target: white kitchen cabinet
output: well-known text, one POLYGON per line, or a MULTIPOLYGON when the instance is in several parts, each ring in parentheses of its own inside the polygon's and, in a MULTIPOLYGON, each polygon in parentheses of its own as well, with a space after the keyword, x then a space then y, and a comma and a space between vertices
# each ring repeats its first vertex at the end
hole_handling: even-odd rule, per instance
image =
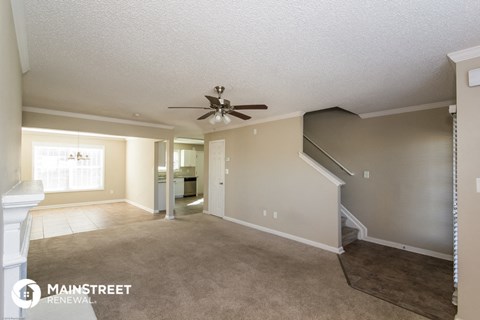
POLYGON ((175 178, 174 180, 174 184, 175 198, 180 198, 184 196, 184 178, 175 178))
POLYGON ((159 182, 158 184, 158 188, 157 193, 158 191, 157 200, 157 208, 159 211, 163 211, 166 210, 166 182, 159 182))
POLYGON ((196 165, 196 151, 194 150, 181 150, 181 167, 195 167, 196 165))

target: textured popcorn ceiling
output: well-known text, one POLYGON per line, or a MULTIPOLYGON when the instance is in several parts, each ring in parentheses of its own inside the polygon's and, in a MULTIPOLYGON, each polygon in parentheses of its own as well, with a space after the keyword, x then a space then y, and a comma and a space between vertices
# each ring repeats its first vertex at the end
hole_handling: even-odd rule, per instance
POLYGON ((41 1, 25 0, 31 70, 24 77, 24 105, 130 119, 133 113, 141 113, 139 120, 175 125, 179 136, 194 136, 213 127, 206 121, 195 121, 204 110, 167 110, 169 106, 209 106, 204 94, 214 94, 212 87, 220 83, 228 88, 223 96, 236 104, 265 103, 271 108, 267 111, 246 112, 257 119, 299 111, 311 111, 339 105, 354 112, 362 113, 454 99, 454 72, 446 57, 448 53, 480 44, 480 1, 425 0, 357 1, 292 1, 278 0, 217 1, 205 0, 171 1, 165 0, 41 1))

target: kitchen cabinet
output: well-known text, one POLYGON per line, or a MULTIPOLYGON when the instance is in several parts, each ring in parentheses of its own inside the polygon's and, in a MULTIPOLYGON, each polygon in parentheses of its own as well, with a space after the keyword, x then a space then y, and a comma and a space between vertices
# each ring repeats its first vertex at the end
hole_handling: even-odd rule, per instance
POLYGON ((184 196, 184 178, 175 178, 174 180, 174 184, 175 198, 180 198, 184 196))
POLYGON ((194 150, 181 150, 181 167, 195 167, 196 165, 196 151, 194 150))
POLYGON ((162 211, 166 210, 166 182, 160 182, 158 183, 157 196, 157 209, 160 211, 162 211))

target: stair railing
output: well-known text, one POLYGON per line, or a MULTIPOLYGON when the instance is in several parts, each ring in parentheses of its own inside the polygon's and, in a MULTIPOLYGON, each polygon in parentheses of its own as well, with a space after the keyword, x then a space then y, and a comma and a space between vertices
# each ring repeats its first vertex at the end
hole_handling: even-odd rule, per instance
POLYGON ((349 170, 332 156, 326 151, 322 148, 306 135, 303 135, 303 137, 320 151, 332 161, 345 172, 349 175, 354 177, 354 173, 349 170))

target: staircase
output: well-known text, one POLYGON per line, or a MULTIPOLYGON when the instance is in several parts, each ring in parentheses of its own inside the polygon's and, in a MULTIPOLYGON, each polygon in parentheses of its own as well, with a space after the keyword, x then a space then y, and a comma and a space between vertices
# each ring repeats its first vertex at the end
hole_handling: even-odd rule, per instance
POLYGON ((341 217, 342 221, 342 246, 344 247, 358 239, 358 234, 359 230, 355 228, 349 227, 346 224, 347 219, 346 217, 342 215, 341 217))

